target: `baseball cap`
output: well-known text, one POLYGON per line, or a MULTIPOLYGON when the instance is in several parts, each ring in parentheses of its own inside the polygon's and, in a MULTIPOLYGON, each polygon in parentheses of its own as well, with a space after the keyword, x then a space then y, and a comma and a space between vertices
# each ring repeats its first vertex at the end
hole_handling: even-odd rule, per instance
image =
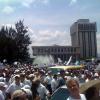
POLYGON ((7 88, 7 84, 6 86, 5 82, 0 82, 0 86, 3 87, 7 88))

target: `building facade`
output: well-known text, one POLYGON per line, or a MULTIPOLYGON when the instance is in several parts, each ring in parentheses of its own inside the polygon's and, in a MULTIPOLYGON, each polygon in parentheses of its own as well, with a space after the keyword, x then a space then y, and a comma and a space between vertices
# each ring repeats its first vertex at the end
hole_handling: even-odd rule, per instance
POLYGON ((83 58, 87 58, 96 57, 97 55, 97 49, 96 34, 97 31, 96 22, 90 22, 89 19, 80 19, 72 25, 70 29, 71 38, 72 46, 79 46, 80 48, 80 57, 83 58))
POLYGON ((33 56, 45 55, 49 55, 53 56, 53 57, 55 61, 56 62, 59 57, 62 61, 64 61, 68 60, 71 55, 72 57, 72 58, 76 59, 83 58, 87 58, 96 57, 97 55, 97 50, 96 35, 97 28, 96 27, 96 22, 91 23, 90 21, 89 23, 89 19, 79 19, 78 21, 73 24, 70 28, 70 32, 71 38, 72 46, 56 46, 58 45, 50 46, 32 46, 33 54, 33 56))
POLYGON ((56 63, 59 57, 62 61, 67 61, 70 57, 71 55, 74 59, 78 59, 80 56, 80 48, 79 47, 67 46, 59 46, 55 45, 57 46, 34 46, 32 47, 33 53, 34 56, 43 55, 51 55, 54 59, 56 63))

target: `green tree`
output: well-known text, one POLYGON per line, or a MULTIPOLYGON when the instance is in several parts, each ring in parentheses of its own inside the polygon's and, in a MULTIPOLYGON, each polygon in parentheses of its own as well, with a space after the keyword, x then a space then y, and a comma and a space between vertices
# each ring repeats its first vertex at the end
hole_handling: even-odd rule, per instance
POLYGON ((29 59, 29 55, 28 48, 29 44, 31 43, 29 35, 27 32, 28 32, 28 27, 24 26, 23 21, 19 20, 21 21, 19 21, 15 24, 15 28, 10 27, 10 28, 2 26, 1 30, 0 31, 0 60, 7 59, 8 62, 12 62, 17 60, 18 61, 27 61, 29 59))

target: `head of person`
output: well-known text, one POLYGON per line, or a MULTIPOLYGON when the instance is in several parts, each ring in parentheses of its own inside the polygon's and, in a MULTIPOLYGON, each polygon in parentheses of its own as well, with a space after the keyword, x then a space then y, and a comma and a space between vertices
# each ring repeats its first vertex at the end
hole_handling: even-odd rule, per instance
POLYGON ((32 81, 35 77, 35 75, 33 74, 31 74, 28 76, 30 81, 32 81))
POLYGON ((52 72, 50 71, 48 71, 48 76, 51 76, 52 74, 52 72))
POLYGON ((33 100, 32 93, 31 89, 30 91, 31 87, 27 85, 26 85, 22 88, 21 89, 26 92, 28 100, 33 100))
POLYGON ((17 90, 14 92, 13 93, 11 96, 11 100, 28 100, 28 98, 26 92, 21 89, 22 90, 17 90))
POLYGON ((86 95, 87 100, 91 100, 92 98, 92 100, 97 97, 99 97, 99 89, 97 89, 97 88, 93 86, 93 87, 88 88, 85 92, 85 97, 86 95))
POLYGON ((60 70, 60 76, 63 77, 65 76, 65 71, 64 70, 60 70))
POLYGON ((15 83, 19 85, 20 83, 20 75, 15 75, 15 83))
POLYGON ((23 81, 25 80, 25 73, 21 73, 20 76, 20 80, 23 81))
POLYGON ((77 80, 72 78, 68 80, 67 80, 66 84, 68 89, 70 93, 70 95, 74 96, 79 95, 79 84, 77 80))
POLYGON ((5 81, 8 82, 9 82, 10 79, 10 75, 6 75, 6 77, 5 81))
POLYGON ((57 79, 57 74, 54 74, 53 78, 56 79, 57 79))
POLYGON ((6 89, 7 87, 7 86, 4 82, 0 82, 0 90, 2 91, 6 89))

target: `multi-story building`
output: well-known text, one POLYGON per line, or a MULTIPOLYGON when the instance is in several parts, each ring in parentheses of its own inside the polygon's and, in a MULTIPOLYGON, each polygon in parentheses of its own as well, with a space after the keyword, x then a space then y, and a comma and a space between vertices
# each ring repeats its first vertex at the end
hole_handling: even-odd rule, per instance
POLYGON ((96 57, 97 55, 97 50, 96 35, 97 27, 96 26, 96 22, 91 22, 93 23, 89 22, 89 19, 80 19, 72 25, 70 29, 71 38, 72 46, 79 46, 80 48, 80 56, 81 58, 85 58, 96 57))
POLYGON ((34 46, 32 47, 33 51, 33 55, 35 56, 40 55, 52 55, 52 56, 54 59, 56 63, 59 57, 62 61, 65 61, 69 59, 71 55, 74 59, 76 59, 80 57, 80 48, 79 47, 69 46, 59 46, 55 45, 53 46, 34 46))
POLYGON ((70 29, 71 38, 72 46, 56 46, 58 45, 50 46, 32 46, 33 54, 33 56, 42 55, 52 55, 56 62, 58 58, 59 58, 64 61, 68 60, 70 56, 71 56, 76 59, 79 58, 85 58, 96 57, 97 55, 97 50, 96 35, 96 30, 97 32, 96 26, 96 22, 91 23, 90 21, 89 23, 89 19, 80 19, 72 25, 70 29))

